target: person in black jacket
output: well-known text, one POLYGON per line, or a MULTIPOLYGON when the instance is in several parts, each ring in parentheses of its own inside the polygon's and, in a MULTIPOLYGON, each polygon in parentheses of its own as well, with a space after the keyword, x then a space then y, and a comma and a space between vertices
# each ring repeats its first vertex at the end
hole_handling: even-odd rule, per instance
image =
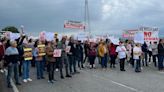
POLYGON ((76 47, 75 42, 73 38, 70 38, 70 41, 68 45, 68 46, 72 47, 70 48, 70 52, 68 54, 69 62, 69 66, 70 72, 71 74, 80 73, 78 72, 77 72, 76 68, 76 64, 75 55, 75 53, 76 55, 75 50, 76 52, 75 45, 76 47), (73 73, 72 68, 73 66, 74 71, 73 73))
POLYGON ((81 44, 81 41, 78 41, 76 45, 76 49, 75 47, 76 51, 75 53, 77 54, 75 54, 76 58, 75 56, 77 63, 78 61, 78 66, 80 69, 83 68, 83 48, 81 44))
POLYGON ((23 56, 24 53, 23 48, 23 42, 26 36, 24 35, 23 35, 16 40, 17 42, 17 47, 19 54, 19 62, 20 60, 19 69, 19 76, 22 76, 22 63, 24 59, 23 56))
POLYGON ((164 66, 163 64, 164 60, 164 39, 160 39, 158 46, 158 68, 160 71, 163 70, 164 66))
POLYGON ((147 58, 148 52, 148 47, 145 41, 144 44, 142 46, 142 50, 144 54, 144 60, 142 62, 144 67, 145 63, 147 67, 148 65, 147 59, 148 57, 147 58))
POLYGON ((14 72, 14 77, 16 81, 16 85, 21 85, 19 82, 18 67, 19 61, 18 63, 19 59, 19 53, 17 47, 16 49, 17 45, 16 41, 11 41, 10 44, 11 42, 11 46, 7 48, 5 52, 6 60, 8 64, 7 67, 8 67, 7 80, 7 86, 10 88, 12 88, 11 82, 10 81, 12 76, 12 72, 14 72))

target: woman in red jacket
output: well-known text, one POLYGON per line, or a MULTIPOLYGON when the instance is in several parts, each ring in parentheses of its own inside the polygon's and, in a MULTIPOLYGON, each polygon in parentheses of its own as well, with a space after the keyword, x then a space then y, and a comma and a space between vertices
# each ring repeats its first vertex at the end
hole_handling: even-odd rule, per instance
POLYGON ((108 51, 109 49, 109 54, 111 59, 110 68, 113 68, 111 67, 115 68, 115 62, 117 55, 116 51, 116 47, 112 42, 109 46, 108 51))
POLYGON ((89 54, 88 54, 90 65, 90 69, 95 68, 95 64, 96 52, 95 44, 91 42, 89 48, 89 54))

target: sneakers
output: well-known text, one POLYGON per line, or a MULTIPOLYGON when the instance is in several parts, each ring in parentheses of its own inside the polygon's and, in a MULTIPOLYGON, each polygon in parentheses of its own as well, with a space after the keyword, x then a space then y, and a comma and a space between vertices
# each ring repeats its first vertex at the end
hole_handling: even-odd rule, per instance
POLYGON ((29 81, 30 82, 33 80, 30 78, 27 79, 24 79, 23 82, 26 83, 29 81))
POLYGON ((33 80, 30 78, 26 79, 30 82, 33 80))
POLYGON ((24 81, 22 82, 27 83, 27 80, 25 79, 22 80, 24 81))

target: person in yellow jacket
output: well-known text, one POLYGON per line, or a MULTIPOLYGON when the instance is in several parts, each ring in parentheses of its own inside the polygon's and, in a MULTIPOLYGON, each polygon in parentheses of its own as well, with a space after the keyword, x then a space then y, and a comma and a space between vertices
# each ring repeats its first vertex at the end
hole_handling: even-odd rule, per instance
POLYGON ((101 59, 101 64, 102 68, 105 68, 106 70, 107 66, 107 51, 108 51, 106 46, 104 42, 100 42, 100 43, 98 47, 98 53, 101 59))

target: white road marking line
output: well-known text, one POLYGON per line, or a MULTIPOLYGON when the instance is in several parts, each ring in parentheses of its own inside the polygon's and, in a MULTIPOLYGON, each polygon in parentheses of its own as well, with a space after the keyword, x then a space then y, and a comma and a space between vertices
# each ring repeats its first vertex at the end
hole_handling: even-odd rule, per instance
MULTIPOLYGON (((19 91, 12 79, 11 80, 11 84, 13 88, 13 91, 15 92, 19 92, 19 91)), ((5 72, 5 76, 7 76, 7 72, 9 72, 5 69, 4 68, 5 72)))
POLYGON ((111 80, 111 82, 118 85, 126 88, 136 92, 142 92, 136 89, 125 85, 111 80))
MULTIPOLYGON (((112 80, 102 77, 98 76, 94 74, 91 75, 93 76, 103 80, 107 80, 113 83, 114 84, 118 85, 131 90, 137 92, 144 92, 139 90, 138 90, 132 87, 127 86, 121 83, 116 82, 112 80)), ((82 71, 85 72, 86 72, 86 71, 82 71)), ((87 73, 88 73, 89 72, 87 72, 87 73)))

